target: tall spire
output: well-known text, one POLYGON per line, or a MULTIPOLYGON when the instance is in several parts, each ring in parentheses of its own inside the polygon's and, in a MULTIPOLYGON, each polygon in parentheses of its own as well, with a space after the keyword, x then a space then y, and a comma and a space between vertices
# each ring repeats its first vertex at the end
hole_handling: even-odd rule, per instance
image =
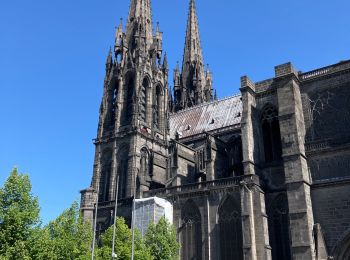
POLYGON ((199 29, 195 0, 190 0, 190 4, 187 24, 185 44, 183 60, 183 73, 187 69, 189 64, 197 63, 201 68, 204 73, 203 60, 201 45, 199 29))
POLYGON ((111 47, 110 47, 106 62, 106 70, 109 70, 113 64, 112 51, 111 47))
POLYGON ((139 36, 145 39, 148 48, 149 47, 153 37, 152 33, 153 33, 152 23, 151 4, 151 0, 131 0, 126 32, 127 40, 130 44, 130 40, 135 36, 139 36))
MULTIPOLYGON (((179 85, 179 78, 174 79, 175 98, 176 110, 180 110, 184 108, 193 106, 211 100, 212 86, 212 82, 210 77, 207 78, 204 69, 204 64, 199 31, 198 19, 197 17, 195 0, 190 0, 185 42, 183 58, 181 78, 181 85, 179 85)), ((176 74, 177 70, 173 73, 176 74)))

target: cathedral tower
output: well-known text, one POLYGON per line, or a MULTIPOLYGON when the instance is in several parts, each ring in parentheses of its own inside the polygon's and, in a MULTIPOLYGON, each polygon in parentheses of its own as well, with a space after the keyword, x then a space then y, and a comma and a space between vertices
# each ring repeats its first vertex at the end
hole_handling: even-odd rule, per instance
MULTIPOLYGON (((158 23, 154 33, 153 28, 150 0, 131 0, 128 20, 124 32, 122 20, 116 30, 114 49, 109 52, 106 63, 106 73, 104 84, 103 96, 100 108, 97 137, 94 142, 96 147, 93 177, 90 189, 82 191, 82 211, 85 218, 92 220, 93 213, 93 206, 97 200, 101 209, 98 214, 98 222, 102 225, 109 226, 110 216, 110 209, 103 210, 105 204, 113 208, 117 189, 118 191, 118 199, 126 199, 133 197, 136 190, 138 198, 146 190, 163 187, 166 180, 166 156, 168 137, 168 68, 166 56, 163 56, 162 43, 162 34, 158 23), (119 179, 117 188, 117 176, 119 179)), ((129 213, 125 213, 124 217, 129 218, 129 213)))
POLYGON ((174 85, 175 107, 176 111, 212 100, 213 96, 212 79, 211 73, 208 68, 205 72, 200 37, 199 28, 196 10, 195 0, 190 0, 189 12, 188 17, 184 50, 182 66, 182 70, 181 74, 178 64, 174 72, 174 85))

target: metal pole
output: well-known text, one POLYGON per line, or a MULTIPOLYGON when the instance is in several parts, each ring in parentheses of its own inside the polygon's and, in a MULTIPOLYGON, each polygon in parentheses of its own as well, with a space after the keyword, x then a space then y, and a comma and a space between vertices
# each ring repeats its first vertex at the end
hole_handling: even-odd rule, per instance
POLYGON ((117 210, 118 198, 119 174, 117 175, 116 190, 115 201, 114 218, 114 222, 113 233, 112 250, 112 258, 113 260, 118 256, 115 253, 115 246, 116 230, 116 224, 117 210))
POLYGON ((132 212, 132 251, 131 260, 134 260, 134 246, 135 230, 135 212, 136 196, 136 181, 137 177, 135 174, 134 191, 133 205, 132 212))
MULTIPOLYGON (((95 217, 94 221, 93 236, 92 251, 92 255, 91 259, 94 260, 95 244, 96 240, 96 236, 97 220, 98 207, 99 197, 99 183, 97 183, 97 192, 95 189, 95 193, 97 193, 97 197, 95 205, 95 217)), ((98 169, 98 175, 100 175, 101 167, 100 168, 101 158, 101 152, 99 152, 99 156, 98 169)))
POLYGON ((95 243, 96 239, 96 232, 97 220, 98 204, 98 191, 97 193, 97 203, 95 205, 95 217, 94 221, 93 236, 92 252, 92 258, 90 259, 94 260, 95 243))

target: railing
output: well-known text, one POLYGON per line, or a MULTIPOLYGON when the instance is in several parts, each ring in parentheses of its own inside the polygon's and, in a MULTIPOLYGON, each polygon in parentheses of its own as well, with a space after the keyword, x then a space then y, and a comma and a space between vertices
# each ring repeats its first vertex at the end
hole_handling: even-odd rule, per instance
POLYGON ((301 75, 301 79, 304 80, 305 80, 319 76, 329 73, 332 69, 333 68, 322 68, 324 69, 315 70, 301 75))
POLYGON ((300 74, 300 79, 302 80, 306 80, 310 79, 324 75, 331 73, 337 72, 345 69, 349 69, 350 67, 350 63, 349 61, 345 61, 337 64, 326 67, 308 72, 300 74))
POLYGON ((327 141, 321 141, 323 142, 318 142, 308 143, 305 145, 306 151, 314 151, 326 149, 330 147, 329 142, 327 141))
POLYGON ((234 177, 230 178, 220 179, 212 181, 189 184, 160 189, 154 190, 146 191, 143 193, 144 197, 155 197, 153 196, 166 197, 164 196, 180 193, 189 193, 193 191, 201 191, 222 187, 227 187, 238 186, 242 180, 253 180, 254 176, 252 175, 246 175, 244 176, 234 177))
POLYGON ((330 139, 319 140, 313 141, 306 141, 305 148, 307 152, 309 152, 323 150, 331 148, 342 147, 347 146, 345 147, 349 147, 350 145, 350 136, 339 136, 341 137, 330 139))

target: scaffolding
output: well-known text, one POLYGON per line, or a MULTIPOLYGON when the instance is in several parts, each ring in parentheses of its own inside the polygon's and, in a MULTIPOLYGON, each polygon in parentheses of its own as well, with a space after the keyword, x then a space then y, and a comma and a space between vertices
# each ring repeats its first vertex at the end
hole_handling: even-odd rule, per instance
POLYGON ((146 233, 150 224, 151 223, 156 224, 164 216, 169 223, 173 225, 173 207, 171 203, 164 199, 156 197, 150 197, 152 198, 140 199, 135 199, 135 226, 140 232, 143 237, 146 233))

